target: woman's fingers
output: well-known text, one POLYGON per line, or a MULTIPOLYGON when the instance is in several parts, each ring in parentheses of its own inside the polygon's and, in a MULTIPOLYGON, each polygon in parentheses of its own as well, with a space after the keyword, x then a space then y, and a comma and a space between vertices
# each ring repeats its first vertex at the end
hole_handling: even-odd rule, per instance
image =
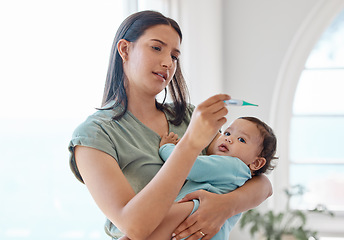
POLYGON ((187 141, 190 141, 189 144, 190 149, 196 148, 197 149, 201 149, 205 147, 213 138, 221 127, 226 121, 225 115, 226 116, 228 112, 224 101, 230 99, 230 96, 226 94, 219 94, 209 98, 197 106, 193 113, 189 126, 185 134, 187 141))
POLYGON ((191 236, 186 239, 190 240, 199 239, 199 232, 206 234, 201 240, 206 240, 210 239, 215 236, 222 226, 228 217, 222 213, 224 211, 218 207, 223 206, 218 194, 211 193, 204 190, 198 190, 187 195, 182 199, 179 202, 189 201, 193 199, 199 199, 200 205, 197 211, 186 219, 183 223, 180 224, 174 232, 176 235, 176 239, 181 239, 184 237, 191 236))
POLYGON ((200 104, 201 105, 209 106, 214 104, 215 103, 221 102, 225 103, 223 101, 231 99, 229 98, 231 97, 227 94, 218 94, 213 96, 212 96, 207 99, 200 104))
POLYGON ((188 218, 175 230, 174 235, 175 233, 173 240, 177 240, 182 239, 187 237, 187 240, 196 240, 200 239, 205 240, 210 239, 218 232, 219 228, 216 231, 206 227, 204 227, 204 225, 197 221, 198 216, 197 215, 197 210, 195 213, 188 218))
POLYGON ((206 119, 213 120, 220 119, 225 116, 228 112, 226 105, 224 102, 225 100, 230 99, 229 95, 225 94, 220 94, 211 97, 197 106, 195 110, 195 113, 200 115, 200 116, 204 117, 204 120, 208 120, 206 119))

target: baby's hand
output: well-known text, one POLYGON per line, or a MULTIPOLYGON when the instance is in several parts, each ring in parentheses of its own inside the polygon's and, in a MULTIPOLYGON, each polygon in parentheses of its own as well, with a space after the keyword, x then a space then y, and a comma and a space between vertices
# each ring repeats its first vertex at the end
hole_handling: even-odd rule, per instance
POLYGON ((178 135, 172 132, 168 133, 170 134, 165 134, 163 135, 160 143, 160 147, 163 146, 163 145, 168 143, 177 144, 179 140, 178 139, 178 135))

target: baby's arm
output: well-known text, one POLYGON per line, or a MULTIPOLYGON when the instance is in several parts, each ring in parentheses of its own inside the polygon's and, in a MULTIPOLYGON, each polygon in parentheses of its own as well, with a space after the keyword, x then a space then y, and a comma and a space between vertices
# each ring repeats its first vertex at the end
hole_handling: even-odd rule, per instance
POLYGON ((162 136, 160 144, 160 147, 164 145, 165 144, 170 143, 176 145, 178 143, 179 139, 178 140, 178 135, 172 132, 168 133, 170 134, 166 134, 162 136))
MULTIPOLYGON (((245 165, 240 159, 234 157, 224 156, 217 156, 213 155, 209 156, 204 155, 202 156, 198 156, 193 166, 188 175, 187 179, 197 182, 207 182, 213 184, 221 184, 238 183, 240 186, 246 182, 251 177, 249 169, 245 165)), ((174 150, 175 146, 171 144, 166 144, 159 148, 159 154, 163 161, 167 161, 169 157, 174 150)))
POLYGON ((221 156, 213 155, 207 156, 203 155, 198 157, 188 175, 187 179, 197 182, 207 182, 211 184, 222 184, 226 185, 230 184, 234 185, 238 187, 244 184, 247 180, 251 178, 251 174, 249 168, 239 159, 235 157, 225 156, 221 156))

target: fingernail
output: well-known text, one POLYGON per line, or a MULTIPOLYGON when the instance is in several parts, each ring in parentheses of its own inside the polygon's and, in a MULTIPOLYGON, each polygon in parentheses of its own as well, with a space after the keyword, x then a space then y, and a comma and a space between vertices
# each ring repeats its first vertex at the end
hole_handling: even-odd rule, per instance
POLYGON ((172 237, 175 237, 177 235, 174 233, 172 233, 172 237))
POLYGON ((173 236, 172 240, 176 240, 175 236, 174 238, 173 236))

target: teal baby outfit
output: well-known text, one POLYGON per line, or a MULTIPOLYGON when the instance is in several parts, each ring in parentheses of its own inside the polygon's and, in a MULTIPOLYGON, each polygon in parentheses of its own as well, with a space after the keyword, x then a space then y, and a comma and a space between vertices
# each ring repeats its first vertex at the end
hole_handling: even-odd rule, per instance
MULTIPOLYGON (((218 194, 224 194, 230 192, 243 185, 247 180, 251 178, 251 173, 249 167, 244 162, 237 158, 228 156, 210 155, 211 156, 202 155, 197 158, 187 178, 188 181, 185 184, 177 197, 177 201, 181 199, 186 195, 190 193, 201 189, 218 194)), ((214 240, 221 240, 228 239, 231 230, 239 219, 241 214, 238 214, 226 220, 220 231, 211 239, 214 240)), ((159 149, 159 153, 162 159, 166 161, 175 147, 175 144, 165 144, 159 149)))

